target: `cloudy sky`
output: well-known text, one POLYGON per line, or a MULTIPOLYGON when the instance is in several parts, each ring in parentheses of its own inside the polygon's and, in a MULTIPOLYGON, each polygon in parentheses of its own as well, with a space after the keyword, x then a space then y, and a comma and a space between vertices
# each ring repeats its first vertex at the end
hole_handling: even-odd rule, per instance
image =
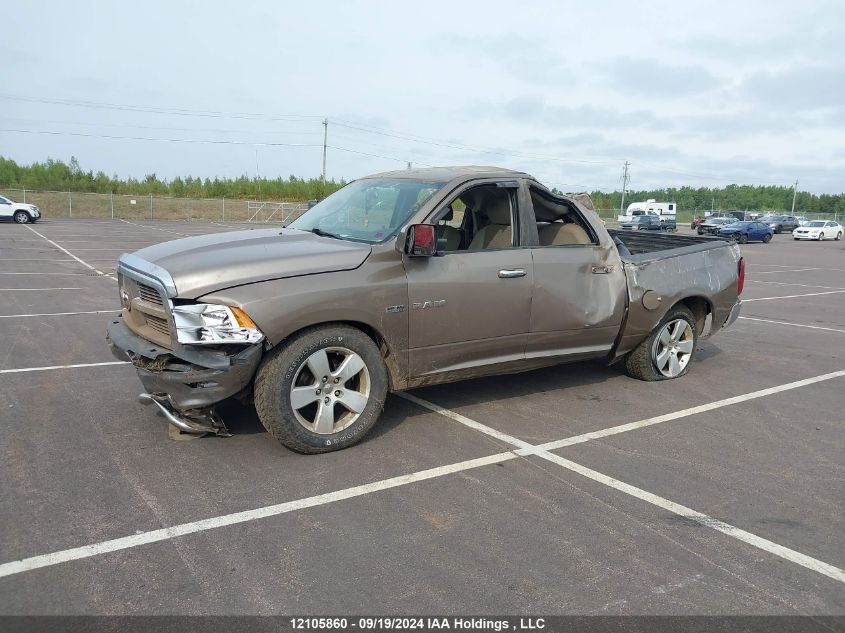
POLYGON ((799 190, 845 192, 845 4, 839 0, 792 2, 500 2, 496 1, 358 2, 108 2, 46 3, 6 1, 0 49, 0 154, 20 162, 76 156, 84 168, 137 177, 213 176, 318 176, 322 167, 323 117, 328 117, 328 177, 346 179, 407 165, 492 164, 529 171, 551 186, 567 190, 619 189, 623 161, 631 161, 631 188, 799 182, 799 190))

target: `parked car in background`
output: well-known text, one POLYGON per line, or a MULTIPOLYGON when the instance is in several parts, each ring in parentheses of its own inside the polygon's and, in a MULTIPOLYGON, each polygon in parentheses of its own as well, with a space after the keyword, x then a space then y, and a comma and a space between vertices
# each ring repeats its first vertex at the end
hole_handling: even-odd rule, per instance
POLYGON ((695 229, 701 224, 705 221, 705 218, 701 216, 697 216, 691 221, 690 228, 694 230, 695 229))
POLYGON ((799 223, 796 217, 787 215, 776 215, 772 214, 761 217, 759 221, 768 225, 773 231, 776 234, 786 231, 790 231, 790 232, 799 227, 799 223))
POLYGON ((0 219, 10 219, 15 222, 20 224, 24 224, 37 221, 41 216, 40 210, 37 206, 30 204, 16 202, 4 196, 0 195, 0 219))
POLYGON ((767 244, 772 238, 773 230, 770 226, 759 221, 740 221, 721 227, 718 231, 718 235, 722 237, 730 237, 743 244, 752 241, 761 241, 767 244))
POLYGON ((843 233, 843 228, 838 222, 818 220, 809 222, 805 225, 795 229, 792 233, 794 240, 799 240, 803 239, 812 240, 824 240, 826 239, 841 240, 843 233))
POLYGON ((646 230, 659 231, 663 229, 663 224, 659 216, 653 215, 639 215, 619 223, 620 229, 642 231, 646 230))
POLYGON ((717 234, 720 228, 736 222, 736 218, 730 217, 711 217, 697 227, 697 233, 700 235, 709 234, 713 235, 717 234))
POLYGON ((795 216, 799 223, 799 226, 805 226, 810 221, 804 216, 795 216))
POLYGON ((661 229, 668 232, 677 232, 677 224, 675 216, 667 217, 669 216, 665 216, 660 218, 661 222, 661 229))

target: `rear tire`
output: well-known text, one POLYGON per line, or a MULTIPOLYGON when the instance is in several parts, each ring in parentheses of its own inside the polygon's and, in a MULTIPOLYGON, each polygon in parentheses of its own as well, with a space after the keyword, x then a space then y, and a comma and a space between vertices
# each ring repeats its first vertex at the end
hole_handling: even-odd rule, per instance
POLYGON ((840 241, 842 238, 843 234, 840 230, 840 232, 838 232, 835 238, 836 241, 840 241))
POLYGON ((257 372, 254 390, 255 406, 262 424, 273 437, 291 450, 308 454, 329 452, 349 447, 361 440, 375 424, 382 411, 388 388, 387 370, 379 349, 370 337, 357 329, 343 325, 327 325, 303 331, 265 358, 257 372))
POLYGON ((686 374, 698 343, 698 334, 694 317, 690 310, 681 304, 670 309, 651 334, 626 356, 625 361, 626 374, 634 378, 645 381, 659 381, 680 377, 686 374), (677 323, 682 324, 676 341, 672 340, 673 327, 677 323), (672 355, 676 357, 677 364, 674 368, 677 372, 673 371, 672 355), (673 346, 683 348, 683 351, 671 351, 673 346), (668 366, 667 359, 663 353, 668 353, 668 366))
POLYGON ((14 213, 13 218, 14 222, 20 224, 26 224, 31 221, 31 217, 27 212, 23 211, 18 211, 14 213))

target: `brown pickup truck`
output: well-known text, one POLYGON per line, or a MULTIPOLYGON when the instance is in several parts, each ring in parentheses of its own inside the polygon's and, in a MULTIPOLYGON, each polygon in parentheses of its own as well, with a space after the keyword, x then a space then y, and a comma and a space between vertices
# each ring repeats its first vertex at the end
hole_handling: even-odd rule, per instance
POLYGON ((108 339, 116 356, 132 361, 146 390, 141 399, 155 404, 174 425, 186 432, 228 434, 213 405, 229 397, 253 398, 261 423, 284 445, 307 454, 335 450, 355 444, 374 426, 382 410, 387 392, 592 358, 623 362, 628 375, 644 380, 672 379, 686 374, 699 338, 731 324, 738 316, 745 269, 738 245, 717 238, 607 231, 584 197, 555 195, 526 173, 488 167, 448 167, 384 173, 353 181, 284 228, 257 229, 179 239, 121 256, 118 271, 122 313, 108 324, 108 339))

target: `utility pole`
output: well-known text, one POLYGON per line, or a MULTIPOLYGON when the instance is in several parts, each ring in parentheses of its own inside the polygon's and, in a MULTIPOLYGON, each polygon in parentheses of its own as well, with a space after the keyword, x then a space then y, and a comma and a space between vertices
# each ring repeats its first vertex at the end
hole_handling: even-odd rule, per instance
POLYGON ((259 164, 258 149, 256 146, 255 151, 256 175, 256 181, 258 189, 258 198, 261 199, 261 188, 260 173, 259 164))
POLYGON ((326 177, 326 169, 327 147, 327 141, 328 119, 325 117, 322 123, 324 127, 323 151, 322 162, 322 180, 325 181, 326 177))
POLYGON ((792 202, 791 215, 794 215, 795 209, 795 205, 797 193, 798 180, 796 179, 794 183, 793 190, 793 198, 792 202))
POLYGON ((630 181, 629 169, 629 162, 625 161, 623 168, 622 187, 622 196, 620 204, 620 214, 624 214, 624 202, 626 191, 627 186, 630 181))
POLYGON ((409 170, 409 172, 412 168, 412 162, 408 161, 407 164, 407 170, 409 170))

